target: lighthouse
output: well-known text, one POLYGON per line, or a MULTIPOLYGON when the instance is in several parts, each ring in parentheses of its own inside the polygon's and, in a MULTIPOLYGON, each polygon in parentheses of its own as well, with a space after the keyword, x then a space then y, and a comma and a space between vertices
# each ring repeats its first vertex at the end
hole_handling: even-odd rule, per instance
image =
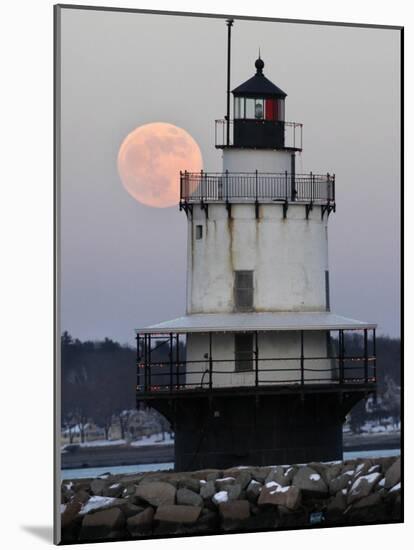
POLYGON ((215 146, 222 151, 222 170, 218 172, 180 173, 180 209, 185 213, 187 222, 187 282, 186 313, 182 317, 137 330, 137 399, 157 409, 169 419, 175 432, 175 468, 179 471, 247 465, 264 465, 342 459, 342 425, 346 415, 357 402, 375 391, 376 375, 375 324, 344 317, 331 312, 328 252, 328 222, 336 208, 334 175, 327 173, 297 173, 295 156, 302 151, 302 124, 285 120, 286 93, 266 76, 264 60, 260 57, 254 62, 253 75, 231 91, 234 117, 216 121, 215 146), (360 351, 350 356, 348 343, 355 333, 359 333, 360 351), (165 349, 164 360, 154 359, 155 350, 165 349))

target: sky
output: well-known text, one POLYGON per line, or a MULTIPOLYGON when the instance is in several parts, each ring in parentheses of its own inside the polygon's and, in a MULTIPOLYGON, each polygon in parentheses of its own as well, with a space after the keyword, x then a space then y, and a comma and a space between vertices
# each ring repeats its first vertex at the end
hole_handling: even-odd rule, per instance
MULTIPOLYGON (((60 217, 61 329, 84 341, 108 338, 132 345, 135 328, 178 317, 185 313, 187 219, 178 207, 152 208, 139 203, 125 191, 117 171, 117 153, 124 138, 136 127, 152 122, 166 122, 183 128, 199 143, 206 171, 221 171, 221 151, 214 148, 214 121, 226 113, 226 62, 227 30, 224 19, 69 9, 62 9, 61 46, 61 128, 60 217)), ((400 68, 399 31, 388 29, 376 29, 235 20, 232 32, 232 89, 252 76, 259 46, 266 76, 286 92, 286 120, 303 122, 303 151, 297 159, 297 172, 335 173, 337 211, 329 217, 329 253, 331 310, 338 314, 378 324, 378 333, 400 337, 400 68)))

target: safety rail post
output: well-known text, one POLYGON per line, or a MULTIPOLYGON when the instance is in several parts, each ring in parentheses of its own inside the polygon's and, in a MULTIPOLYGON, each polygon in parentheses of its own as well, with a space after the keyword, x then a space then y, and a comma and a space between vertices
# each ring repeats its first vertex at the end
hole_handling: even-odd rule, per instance
POLYGON ((177 333, 176 336, 176 387, 177 391, 179 388, 179 333, 177 333))
POLYGON ((374 367, 374 376, 375 382, 377 377, 376 366, 376 330, 375 327, 372 331, 373 339, 373 349, 374 367))
POLYGON ((310 179, 311 197, 311 202, 315 201, 314 200, 314 179, 313 174, 314 173, 310 172, 310 179))
POLYGON ((170 366, 170 393, 172 392, 173 388, 173 335, 174 334, 170 333, 169 337, 170 348, 169 352, 170 366))
POLYGON ((147 354, 148 360, 148 383, 150 391, 151 391, 151 347, 151 335, 149 332, 148 337, 148 356, 147 354))
POLYGON ((301 355, 300 359, 301 371, 301 382, 302 388, 304 385, 304 331, 302 330, 300 331, 301 339, 301 355))
POLYGON ((286 169, 285 171, 285 197, 286 203, 288 200, 288 173, 286 169))
POLYGON ((144 350, 144 389, 146 393, 148 390, 148 373, 147 354, 147 334, 144 334, 144 340, 143 344, 144 350))
POLYGON ((367 329, 364 329, 364 375, 365 383, 368 383, 368 333, 367 329))
POLYGON ((209 336, 209 389, 212 390, 213 384, 213 370, 212 351, 212 334, 210 331, 209 336))
POLYGON ((257 388, 259 384, 259 357, 258 338, 258 331, 255 331, 255 387, 257 388))
POLYGON ((343 329, 339 329, 339 342, 338 340, 339 347, 339 360, 340 380, 341 386, 344 382, 344 338, 343 329))
POLYGON ((229 175, 228 170, 227 168, 225 172, 226 178, 225 177, 226 185, 226 202, 228 202, 228 173, 229 175))
POLYGON ((139 333, 137 333, 136 338, 137 344, 136 363, 137 368, 136 376, 136 380, 137 390, 140 386, 140 361, 141 357, 140 356, 140 338, 139 333))

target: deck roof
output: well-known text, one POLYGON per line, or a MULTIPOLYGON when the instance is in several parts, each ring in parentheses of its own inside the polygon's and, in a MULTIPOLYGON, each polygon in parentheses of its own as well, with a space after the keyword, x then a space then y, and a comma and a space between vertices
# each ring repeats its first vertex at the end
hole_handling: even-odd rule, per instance
POLYGON ((348 318, 329 312, 252 312, 248 313, 216 313, 187 315, 153 325, 136 329, 137 333, 143 334, 148 333, 182 333, 264 331, 335 330, 347 330, 376 329, 376 324, 348 318))

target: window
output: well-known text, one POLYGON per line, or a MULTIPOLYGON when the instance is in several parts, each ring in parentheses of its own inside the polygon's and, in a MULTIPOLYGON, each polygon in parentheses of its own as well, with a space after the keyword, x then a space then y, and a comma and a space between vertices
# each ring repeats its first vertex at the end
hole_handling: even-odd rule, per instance
POLYGON ((202 239, 203 233, 203 226, 201 225, 196 225, 196 239, 198 240, 202 239))
POLYGON ((238 311, 248 311, 253 309, 253 271, 235 271, 234 289, 234 293, 235 309, 238 311))
POLYGON ((241 334, 235 334, 235 371, 238 372, 253 371, 253 334, 249 333, 243 333, 241 334))

